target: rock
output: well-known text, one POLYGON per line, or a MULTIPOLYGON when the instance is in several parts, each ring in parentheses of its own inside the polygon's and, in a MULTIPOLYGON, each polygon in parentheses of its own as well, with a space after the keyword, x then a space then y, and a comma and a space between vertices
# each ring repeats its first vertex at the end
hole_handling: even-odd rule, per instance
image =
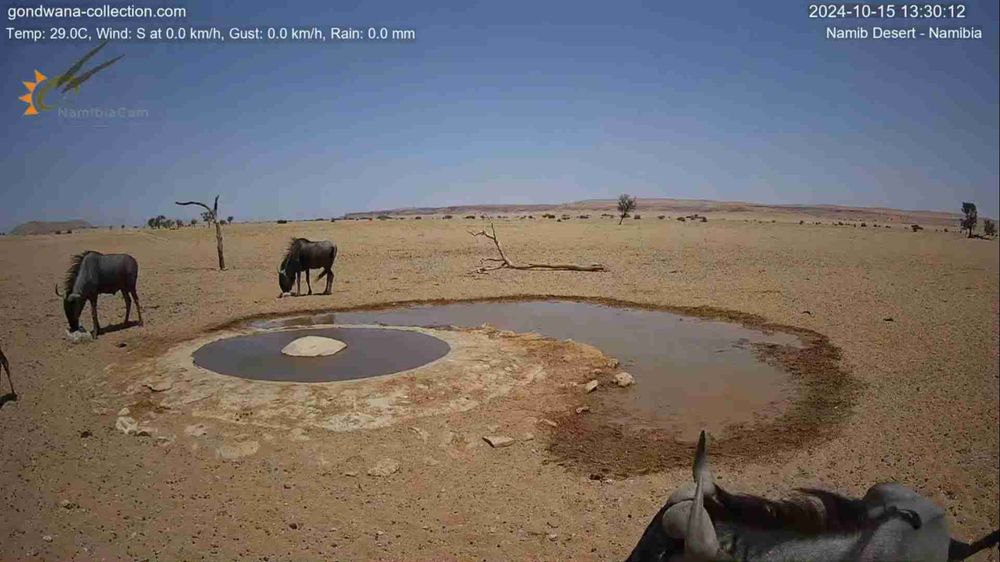
POLYGON ((71 510, 75 509, 79 507, 75 502, 72 502, 66 499, 64 499, 59 502, 60 507, 67 510, 71 510))
POLYGON ((580 406, 575 409, 575 412, 578 414, 585 412, 589 412, 590 410, 589 406, 580 406))
POLYGON ((137 433, 139 429, 138 423, 135 419, 128 416, 121 416, 117 418, 115 428, 127 435, 131 435, 137 433))
POLYGON ((614 377, 614 381, 617 386, 622 387, 626 387, 630 386, 634 384, 634 377, 630 373, 626 372, 619 372, 614 377))
POLYGON ((534 440, 535 436, 533 433, 528 432, 523 435, 523 439, 526 441, 530 441, 534 440))
POLYGON ((294 522, 290 523, 288 525, 290 529, 294 530, 298 529, 298 524, 294 522))
POLYGON ((172 389, 172 383, 168 381, 159 381, 157 382, 151 382, 144 383, 144 386, 153 392, 163 392, 172 389))
POLYGON ((346 344, 336 339, 316 336, 307 336, 297 339, 285 346, 280 352, 285 355, 300 357, 308 357, 331 356, 341 351, 346 348, 346 344))
POLYGON ((351 477, 357 477, 359 473, 356 471, 347 471, 343 473, 344 476, 351 477))
POLYGON ((79 433, 80 438, 88 438, 92 436, 93 435, 91 431, 89 430, 84 430, 79 433))
POLYGON ((119 411, 117 415, 120 416, 126 416, 130 415, 130 411, 128 407, 124 407, 119 410, 119 411))
POLYGON ((395 473, 399 470, 400 466, 396 460, 389 458, 383 458, 376 463, 372 468, 367 471, 369 476, 386 477, 395 473))
POLYGON ((558 538, 558 534, 554 533, 551 533, 547 535, 548 540, 553 541, 557 540, 558 538))
POLYGON ((216 450, 217 457, 224 460, 233 460, 252 455, 259 450, 259 442, 251 440, 229 443, 223 445, 216 450))
POLYGON ((420 439, 426 443, 429 438, 429 433, 425 430, 421 428, 417 427, 410 427, 409 429, 415 432, 420 439))
POLYGON ((308 441, 311 439, 307 434, 304 429, 300 428, 294 428, 289 434, 289 439, 296 442, 301 442, 308 441))
POLYGON ((47 542, 51 542, 53 541, 53 537, 50 535, 44 535, 42 538, 43 541, 47 542))
POLYGON ((206 435, 208 431, 206 425, 198 423, 200 424, 189 425, 185 429, 185 434, 189 436, 198 437, 206 435))
POLYGON ((543 419, 539 421, 544 424, 554 428, 558 427, 557 423, 549 419, 543 419))
POLYGON ((70 342, 75 344, 82 343, 86 343, 94 341, 94 337, 88 332, 82 328, 80 330, 73 332, 66 331, 67 338, 70 342))
POLYGON ((119 348, 123 348, 127 347, 127 343, 125 342, 121 342, 115 345, 119 348))
POLYGON ((592 392, 598 388, 599 383, 596 379, 590 381, 584 385, 584 390, 588 393, 592 392))
POLYGON ((484 436, 483 438, 491 447, 495 448, 499 448, 506 447, 512 445, 515 441, 514 439, 508 436, 484 436))

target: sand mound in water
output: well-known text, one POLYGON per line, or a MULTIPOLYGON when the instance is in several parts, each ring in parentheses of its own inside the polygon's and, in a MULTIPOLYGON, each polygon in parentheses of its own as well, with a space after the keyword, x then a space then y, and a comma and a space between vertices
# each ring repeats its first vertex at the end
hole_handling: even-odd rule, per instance
POLYGON ((297 339, 288 344, 282 349, 281 353, 288 356, 305 357, 309 357, 328 356, 336 354, 346 348, 346 344, 338 340, 331 338, 316 336, 307 336, 297 339))

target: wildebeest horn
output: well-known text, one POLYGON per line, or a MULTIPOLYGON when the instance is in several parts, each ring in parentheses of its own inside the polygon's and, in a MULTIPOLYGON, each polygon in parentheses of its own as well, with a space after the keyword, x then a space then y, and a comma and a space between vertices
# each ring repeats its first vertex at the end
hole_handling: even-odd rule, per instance
POLYGON ((56 283, 55 286, 55 291, 58 297, 59 296, 61 298, 65 298, 65 296, 60 293, 58 289, 58 283, 56 283))

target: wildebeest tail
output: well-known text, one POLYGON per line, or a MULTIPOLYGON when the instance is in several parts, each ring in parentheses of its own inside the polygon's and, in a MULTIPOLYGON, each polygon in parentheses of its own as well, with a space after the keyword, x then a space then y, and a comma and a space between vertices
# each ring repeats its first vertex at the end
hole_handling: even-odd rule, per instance
POLYGON ((996 545, 1000 542, 1000 528, 973 543, 969 544, 952 539, 949 546, 948 561, 954 561, 964 560, 980 551, 996 545))

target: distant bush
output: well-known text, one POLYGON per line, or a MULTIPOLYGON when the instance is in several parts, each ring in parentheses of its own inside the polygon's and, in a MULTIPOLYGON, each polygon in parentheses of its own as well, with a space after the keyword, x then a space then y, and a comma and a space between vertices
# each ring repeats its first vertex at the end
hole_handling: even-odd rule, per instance
POLYGON ((641 220, 641 215, 639 214, 635 214, 633 217, 634 220, 641 220))
POLYGON ((380 215, 376 218, 378 218, 378 220, 389 220, 393 217, 391 217, 387 215, 380 215))
POLYGON ((447 220, 449 220, 453 218, 452 215, 444 215, 442 218, 442 219, 447 220))
POLYGON ((676 220, 680 222, 686 222, 686 219, 683 217, 677 217, 677 219, 676 220))
POLYGON ((287 224, 288 222, 288 221, 284 219, 280 219, 275 222, 278 224, 287 224))
POLYGON ((665 217, 665 215, 660 215, 656 218, 658 218, 658 220, 663 220, 665 217))
POLYGON ((984 234, 989 237, 995 236, 997 232, 996 228, 996 224, 993 220, 989 219, 984 219, 983 228, 984 226, 984 234))
POLYGON ((463 218, 467 219, 476 219, 476 216, 474 215, 468 215, 463 218))
POLYGON ((417 216, 413 217, 413 220, 422 220, 422 217, 420 216, 417 216))
POLYGON ((923 229, 924 228, 917 224, 910 225, 913 232, 917 232, 923 230, 923 229))
POLYGON ((961 229, 968 231, 968 237, 973 238, 973 233, 978 223, 978 214, 976 204, 968 202, 962 202, 962 209, 963 217, 961 221, 961 229))

